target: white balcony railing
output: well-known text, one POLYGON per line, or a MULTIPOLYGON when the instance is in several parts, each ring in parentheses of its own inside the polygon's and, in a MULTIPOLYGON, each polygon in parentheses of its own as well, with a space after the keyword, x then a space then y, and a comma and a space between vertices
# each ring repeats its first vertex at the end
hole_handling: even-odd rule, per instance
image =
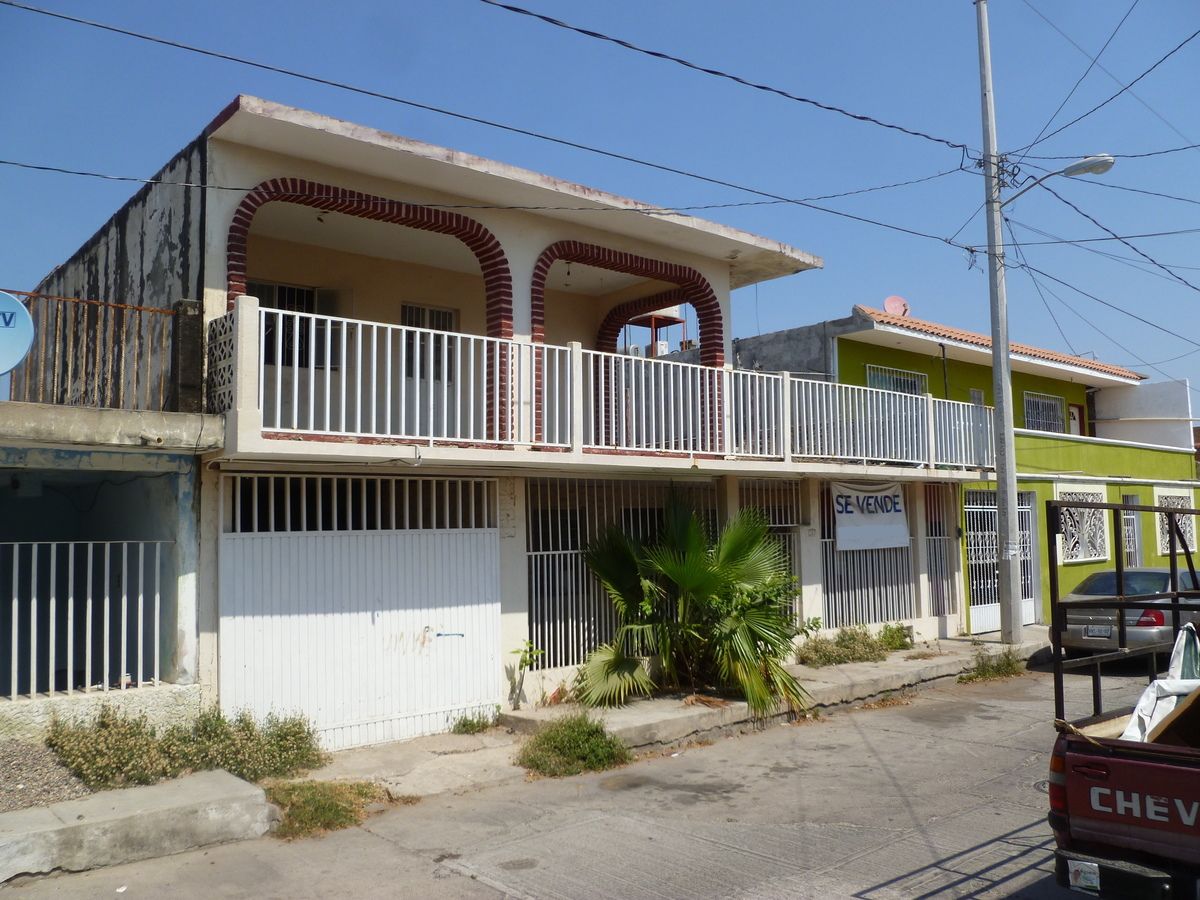
POLYGON ((724 454, 722 402, 726 371, 709 367, 592 351, 583 351, 583 446, 590 449, 695 454, 724 454))
POLYGON ((784 374, 724 369, 552 345, 530 343, 270 309, 257 310, 252 302, 210 324, 210 403, 215 412, 234 408, 261 416, 261 431, 496 447, 547 447, 578 452, 713 456, 789 461, 799 459, 970 469, 989 468, 994 460, 990 408, 917 395, 811 380, 784 374), (258 378, 248 385, 240 373, 250 368, 258 378))

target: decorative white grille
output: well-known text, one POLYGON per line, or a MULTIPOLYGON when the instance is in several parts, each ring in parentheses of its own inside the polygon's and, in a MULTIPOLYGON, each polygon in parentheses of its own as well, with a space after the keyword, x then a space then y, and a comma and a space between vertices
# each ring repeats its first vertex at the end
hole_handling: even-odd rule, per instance
MULTIPOLYGON (((1188 509, 1193 507, 1193 500, 1190 493, 1169 493, 1156 491, 1155 505, 1176 509, 1188 509)), ((1170 551, 1169 517, 1165 514, 1160 513, 1155 516, 1157 521, 1158 551, 1160 555, 1168 555, 1170 551)), ((1195 517, 1191 515, 1178 515, 1176 519, 1188 549, 1195 553, 1195 517)), ((1184 549, 1176 538, 1176 551, 1181 553, 1184 549)))
MULTIPOLYGON (((1065 562, 1102 561, 1108 560, 1108 515, 1106 510, 1074 508, 1067 506, 1061 509, 1062 532, 1061 536, 1062 548, 1061 558, 1065 562)), ((1103 490, 1066 489, 1058 491, 1058 499, 1067 502, 1075 501, 1083 503, 1105 503, 1105 494, 1103 490)))
POLYGON ((207 382, 207 408, 210 413, 225 413, 233 407, 234 395, 234 368, 235 330, 234 315, 232 311, 209 322, 207 337, 207 357, 208 361, 207 382))

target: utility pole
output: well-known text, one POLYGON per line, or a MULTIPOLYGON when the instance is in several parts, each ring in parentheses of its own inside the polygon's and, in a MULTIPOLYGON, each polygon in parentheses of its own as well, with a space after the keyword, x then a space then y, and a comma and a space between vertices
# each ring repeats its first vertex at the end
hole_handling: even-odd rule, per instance
POLYGON ((987 0, 975 0, 978 31, 987 227, 994 410, 995 470, 997 486, 997 543, 998 590, 1002 640, 1010 645, 1020 642, 1022 633, 1021 614, 1020 539, 1018 527, 1016 469, 1012 409, 1012 398, 1000 189, 1001 185, 996 134, 987 7, 987 0))

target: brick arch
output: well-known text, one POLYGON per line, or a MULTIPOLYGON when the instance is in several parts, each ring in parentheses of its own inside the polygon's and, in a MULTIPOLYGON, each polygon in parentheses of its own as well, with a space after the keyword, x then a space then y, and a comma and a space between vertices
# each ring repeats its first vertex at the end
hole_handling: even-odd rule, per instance
POLYGON ((689 301, 685 292, 681 287, 647 297, 628 301, 611 309, 599 327, 596 338, 596 349, 605 352, 616 352, 621 329, 635 317, 661 309, 678 305, 689 301))
MULTIPOLYGON (((546 248, 535 263, 531 285, 531 329, 533 342, 544 342, 545 290, 549 270, 556 261, 572 262, 663 281, 678 285, 680 301, 688 303, 695 309, 699 325, 700 358, 703 365, 720 366, 724 365, 723 318, 719 302, 708 280, 693 268, 577 241, 559 241, 546 248)), ((658 305, 671 305, 669 301, 658 305)))
POLYGON ((251 224, 256 213, 264 205, 271 202, 286 202, 455 237, 470 249, 478 261, 485 284, 488 336, 511 339, 513 332, 511 270, 499 240, 478 221, 453 211, 412 204, 299 178, 278 178, 262 182, 245 195, 234 214, 227 238, 227 278, 229 302, 246 291, 247 243, 251 224))

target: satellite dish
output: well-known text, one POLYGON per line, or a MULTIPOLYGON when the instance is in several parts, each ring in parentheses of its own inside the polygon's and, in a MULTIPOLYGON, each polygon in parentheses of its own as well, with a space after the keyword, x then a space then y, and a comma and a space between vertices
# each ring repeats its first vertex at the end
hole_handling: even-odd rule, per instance
POLYGON ((907 301, 903 298, 897 295, 893 295, 887 297, 884 301, 884 311, 891 315, 903 317, 909 315, 910 307, 907 301))
POLYGON ((28 310, 16 297, 4 292, 0 292, 0 375, 6 374, 17 366, 29 351, 34 335, 34 325, 28 310))

